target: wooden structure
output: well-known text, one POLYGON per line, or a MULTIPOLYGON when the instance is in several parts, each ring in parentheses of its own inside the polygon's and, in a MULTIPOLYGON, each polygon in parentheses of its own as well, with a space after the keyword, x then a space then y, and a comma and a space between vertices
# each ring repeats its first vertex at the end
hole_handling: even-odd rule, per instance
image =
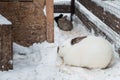
POLYGON ((8 70, 13 68, 12 59, 13 56, 12 51, 12 43, 13 41, 21 45, 25 46, 29 46, 36 42, 42 42, 46 40, 49 42, 54 42, 54 29, 53 7, 53 0, 34 0, 35 1, 29 0, 0 0, 0 13, 8 19, 8 20, 12 21, 12 26, 10 25, 1 25, 0 28, 0 70, 8 70), (47 10, 47 14, 45 17, 43 10, 44 8, 45 3, 46 4, 47 10), (46 17, 47 16, 47 19, 46 17))
MULTIPOLYGON (((117 49, 119 53, 120 46, 119 42, 120 44, 120 19, 118 18, 114 15, 107 11, 103 11, 105 10, 100 6, 99 6, 95 3, 90 0, 78 0, 82 5, 92 13, 93 13, 93 15, 100 19, 105 25, 104 27, 101 25, 102 26, 94 24, 97 23, 92 21, 92 20, 89 19, 91 18, 86 16, 89 14, 86 13, 81 11, 82 10, 76 10, 77 13, 80 13, 78 14, 77 14, 83 23, 85 24, 83 25, 87 25, 86 27, 90 29, 91 29, 91 28, 95 30, 96 34, 99 33, 106 36, 107 38, 110 42, 114 42, 115 44, 119 49, 117 49), (80 16, 81 13, 82 14, 85 16, 80 16), (88 23, 84 23, 85 22, 87 22, 86 19, 88 20, 88 23), (106 29, 104 28, 106 25, 106 29), (84 19, 81 18, 84 17, 84 19), (86 14, 87 14, 87 15, 84 15, 86 14), (104 29, 106 30, 103 30, 104 29)), ((77 9, 77 7, 75 8, 77 9)))
MULTIPOLYGON (((75 8, 75 14, 76 15, 77 15, 80 20, 81 20, 88 30, 90 30, 94 29, 96 35, 102 34, 100 35, 106 36, 107 39, 112 43, 112 42, 116 43, 116 45, 120 42, 120 19, 115 16, 109 12, 108 11, 104 11, 104 10, 103 8, 99 6, 95 3, 90 0, 77 0, 79 3, 80 3, 90 11, 97 17, 106 25, 112 30, 115 32, 113 33, 109 31, 110 32, 104 31, 102 31, 99 27, 98 29, 98 25, 97 25, 92 21, 91 21, 87 15, 84 14, 88 14, 84 12, 84 13, 80 10, 77 4, 75 2, 75 6, 71 8, 70 7, 74 4, 69 5, 65 5, 65 3, 63 7, 63 5, 55 5, 54 9, 55 11, 53 12, 57 13, 61 13, 66 12, 64 13, 69 13, 74 14, 70 11, 74 10, 74 9, 71 9, 74 8, 75 8), (109 37, 112 36, 113 36, 113 38, 109 37), (119 39, 115 38, 118 37, 119 39), (107 35, 110 34, 110 36, 107 35)), ((118 51, 120 54, 120 44, 119 47, 118 51)), ((71 0, 71 2, 74 2, 75 0, 71 0)))
POLYGON ((10 28, 12 28, 11 24, 6 24, 5 22, 5 24, 0 22, 0 70, 5 71, 3 70, 8 70, 13 68, 12 60, 13 56, 12 58, 13 55, 12 48, 12 29, 10 28))
POLYGON ((34 0, 32 0, 0 0, 0 2, 30 2, 34 0))
POLYGON ((82 4, 95 15, 107 25, 112 29, 119 34, 120 34, 120 19, 118 18, 114 15, 109 12, 104 10, 103 8, 99 6, 95 3, 90 0, 80 0, 78 1, 82 4))
MULTIPOLYGON (((100 34, 106 36, 108 40, 112 42, 116 42, 105 33, 107 32, 103 32, 100 28, 99 30, 98 25, 95 24, 81 11, 79 9, 76 5, 75 0, 71 0, 71 4, 69 5, 53 5, 53 0, 1 0, 0 5, 0 13, 13 23, 12 26, 12 34, 11 31, 11 26, 9 25, 1 25, 0 28, 0 68, 1 70, 5 70, 12 69, 12 63, 11 65, 12 59, 12 36, 10 35, 13 35, 13 41, 21 45, 25 46, 29 46, 33 44, 35 42, 42 42, 46 40, 49 42, 54 42, 54 22, 53 13, 71 13, 71 22, 73 14, 76 14, 78 17, 89 30, 94 29, 97 36, 98 35, 100 34), (44 10, 44 5, 46 5, 46 15, 44 15, 43 8, 44 10), (7 1, 9 1, 8 3, 7 1)), ((120 35, 120 19, 119 19, 113 15, 106 11, 105 13, 103 9, 103 8, 99 6, 98 6, 93 2, 90 0, 76 0, 78 1, 82 4, 97 17, 107 25, 115 32, 118 34, 116 35, 120 35), (108 19, 109 18, 111 19, 108 19)), ((120 49, 118 49, 118 52, 120 52, 120 49)), ((111 34, 113 34, 112 32, 111 34)), ((116 40, 118 40, 117 38, 116 40)))
POLYGON ((53 15, 54 11, 53 9, 55 9, 53 7, 54 5, 53 2, 54 4, 53 0, 48 0, 50 1, 46 0, 46 14, 47 18, 46 16, 47 28, 47 41, 50 42, 54 42, 54 13, 53 15))
POLYGON ((54 22, 53 17, 53 0, 7 0, 9 1, 13 1, 11 2, 0 2, 0 13, 13 23, 13 34, 14 42, 18 43, 19 44, 25 46, 29 46, 36 42, 42 42, 46 40, 49 42, 54 42, 54 30, 53 26, 54 22), (47 19, 46 16, 44 15, 43 8, 44 10, 44 5, 46 5, 47 9, 47 19))

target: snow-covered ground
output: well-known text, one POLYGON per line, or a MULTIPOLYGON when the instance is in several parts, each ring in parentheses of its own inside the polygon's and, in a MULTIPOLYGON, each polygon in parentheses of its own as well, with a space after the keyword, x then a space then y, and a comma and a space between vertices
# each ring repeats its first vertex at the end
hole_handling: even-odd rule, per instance
POLYGON ((54 0, 54 4, 60 5, 61 4, 70 5, 70 1, 72 0, 54 0))
MULTIPOLYGON (((60 30, 57 26, 56 22, 54 27, 55 31, 55 43, 47 43, 46 41, 42 43, 34 43, 32 46, 28 47, 24 47, 19 45, 15 43, 13 44, 13 48, 14 56, 13 63, 14 69, 12 70, 1 72, 0 70, 0 80, 120 80, 120 60, 118 54, 119 53, 114 52, 115 56, 115 62, 110 68, 104 69, 89 69, 78 67, 69 66, 62 64, 62 60, 60 58, 57 53, 57 47, 60 45, 67 39, 73 38, 79 36, 90 35, 94 35, 94 31, 90 32, 88 31, 79 19, 75 16, 74 17, 74 21, 73 23, 74 27, 72 31, 68 31, 68 32, 60 30)), ((115 49, 114 47, 114 43, 113 45, 113 49, 115 49)), ((57 15, 59 14, 55 14, 55 16, 57 15)), ((64 15, 68 15, 70 14, 66 14, 64 15)), ((55 0, 53 1, 58 1, 56 0, 55 0)), ((1 15, 0 18, 1 20, 1 15)), ((61 0, 62 1, 64 0, 61 0)))
MULTIPOLYGON (((46 41, 42 43, 34 43, 32 46, 28 47, 24 47, 14 43, 13 47, 14 57, 13 63, 14 67, 14 69, 12 70, 1 72, 0 73, 0 80, 120 80, 120 60, 117 53, 115 51, 116 56, 115 60, 115 64, 111 67, 103 70, 99 69, 90 70, 85 68, 69 66, 62 64, 62 62, 57 53, 57 49, 58 45, 62 44, 66 39, 75 38, 73 37, 79 36, 90 35, 94 35, 94 31, 92 32, 91 33, 86 30, 84 26, 76 16, 74 16, 74 20, 73 25, 74 23, 74 28, 72 31, 66 32, 59 29, 56 25, 56 22, 55 25, 55 43, 47 43, 46 41)), ((57 15, 59 14, 55 14, 55 16, 57 15)))

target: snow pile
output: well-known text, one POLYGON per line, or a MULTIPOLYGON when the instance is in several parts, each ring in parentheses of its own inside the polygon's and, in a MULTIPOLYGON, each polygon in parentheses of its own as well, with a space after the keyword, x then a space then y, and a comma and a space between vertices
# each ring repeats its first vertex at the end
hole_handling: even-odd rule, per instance
MULTIPOLYGON (((12 70, 1 72, 0 70, 0 80, 120 80, 120 60, 117 53, 115 51, 115 63, 109 68, 103 70, 99 69, 95 69, 91 70, 85 68, 69 66, 63 64, 61 59, 60 58, 57 53, 57 49, 58 45, 60 45, 65 41, 68 39, 74 38, 74 37, 90 35, 94 35, 94 31, 90 33, 86 29, 79 19, 75 16, 74 15, 74 20, 73 25, 74 27, 72 31, 68 31, 68 32, 60 30, 57 26, 56 22, 55 25, 55 43, 49 43, 45 42, 41 43, 34 43, 32 46, 28 47, 24 47, 19 45, 15 43, 13 44, 13 48, 14 56, 13 61, 14 69, 12 70)), ((64 1, 62 0, 53 0, 56 1, 64 1)), ((8 22, 4 20, 6 24, 8 22)), ((0 15, 0 19, 2 18, 0 15)), ((93 18, 95 17, 93 16, 92 16, 93 18)), ((57 15, 59 14, 54 14, 57 15)))
POLYGON ((61 4, 70 5, 70 1, 72 0, 54 0, 54 4, 61 5, 61 4))
MULTIPOLYGON (((11 70, 7 72, 0 72, 1 78, 0 76, 0 80, 111 80, 120 80, 120 60, 116 52, 116 63, 111 67, 107 69, 103 70, 98 69, 90 70, 85 68, 68 66, 63 64, 62 65, 62 61, 59 57, 57 53, 57 46, 61 44, 67 39, 73 38, 78 36, 93 35, 95 35, 94 34, 87 31, 80 21, 75 15, 74 17, 74 23, 73 21, 74 28, 72 31, 64 32, 66 31, 62 31, 56 26, 56 22, 55 25, 55 43, 49 43, 45 42, 41 43, 35 43, 31 46, 29 47, 25 47, 18 45, 14 43, 13 45, 14 49, 14 70, 11 70)), ((59 14, 54 14, 57 15, 59 14)))
POLYGON ((13 24, 11 22, 7 20, 7 19, 0 14, 0 25, 8 25, 13 24))

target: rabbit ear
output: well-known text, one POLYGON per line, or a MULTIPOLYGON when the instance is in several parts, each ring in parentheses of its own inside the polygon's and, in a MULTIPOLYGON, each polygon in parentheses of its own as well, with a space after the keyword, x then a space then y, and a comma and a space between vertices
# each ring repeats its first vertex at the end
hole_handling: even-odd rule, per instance
POLYGON ((61 14, 58 16, 62 18, 63 16, 63 14, 61 14))
POLYGON ((82 37, 77 37, 71 40, 71 45, 73 45, 80 42, 82 40, 88 36, 84 36, 82 37))

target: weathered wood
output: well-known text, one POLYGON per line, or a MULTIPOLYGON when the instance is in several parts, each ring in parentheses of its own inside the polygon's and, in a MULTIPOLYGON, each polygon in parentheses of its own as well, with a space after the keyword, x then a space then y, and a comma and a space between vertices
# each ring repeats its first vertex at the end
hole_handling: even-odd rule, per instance
POLYGON ((70 5, 54 5, 54 13, 71 13, 71 10, 70 5))
POLYGON ((50 42, 54 42, 54 13, 53 15, 54 11, 53 8, 54 10, 53 5, 53 0, 46 0, 46 14, 47 18, 46 16, 47 26, 47 41, 50 42))
MULTIPOLYGON (((46 16, 45 16, 43 11, 45 4, 45 0, 35 0, 32 2, 0 2, 0 13, 4 16, 9 20, 12 21, 13 30, 13 34, 14 42, 23 46, 31 46, 33 43, 38 42, 42 42, 46 40, 46 16)), ((50 0, 46 0, 48 1, 50 0)))
POLYGON ((0 70, 5 71, 3 70, 8 70, 13 68, 12 59, 13 61, 12 47, 12 35, 11 26, 9 25, 3 25, 1 26, 0 27, 0 34, 3 34, 1 35, 0 36, 1 39, 0 44, 0 70))
POLYGON ((30 2, 34 0, 32 0, 0 0, 0 2, 30 2))
MULTIPOLYGON (((1 45, 2 39, 2 33, 1 35, 2 31, 1 33, 2 29, 1 31, 2 25, 0 25, 0 62, 2 59, 2 43, 1 45)), ((0 64, 0 71, 1 69, 1 62, 0 64)))
POLYGON ((106 34, 97 27, 97 25, 96 25, 92 22, 81 12, 76 8, 75 13, 78 17, 88 29, 89 30, 91 31, 93 29, 95 31, 95 35, 99 35, 106 36, 107 39, 111 42, 113 42, 106 34))
POLYGON ((71 16, 70 17, 72 22, 72 16, 74 15, 75 11, 75 0, 71 0, 71 4, 70 5, 68 4, 69 5, 63 4, 58 4, 56 5, 55 3, 54 8, 54 13, 71 13, 71 16))
POLYGON ((46 29, 43 28, 40 30, 34 29, 36 30, 32 29, 16 29, 12 30, 14 31, 14 34, 20 34, 18 35, 14 35, 15 39, 19 42, 16 43, 21 43, 21 45, 24 45, 29 46, 29 45, 34 43, 37 42, 35 43, 43 42, 45 39, 46 33, 45 35, 46 29), (44 34, 44 35, 43 36, 43 34, 44 34), (35 39, 35 40, 34 41, 34 39, 35 39))
POLYGON ((95 3, 90 0, 77 0, 82 4, 89 10, 94 14, 106 24, 112 29, 118 33, 119 35, 120 33, 120 19, 115 16, 112 14, 106 11, 105 12, 103 8, 99 6, 95 3))
POLYGON ((17 0, 20 2, 32 2, 34 0, 17 0))
POLYGON ((75 0, 71 0, 71 21, 73 21, 73 19, 72 18, 75 13, 75 0))

